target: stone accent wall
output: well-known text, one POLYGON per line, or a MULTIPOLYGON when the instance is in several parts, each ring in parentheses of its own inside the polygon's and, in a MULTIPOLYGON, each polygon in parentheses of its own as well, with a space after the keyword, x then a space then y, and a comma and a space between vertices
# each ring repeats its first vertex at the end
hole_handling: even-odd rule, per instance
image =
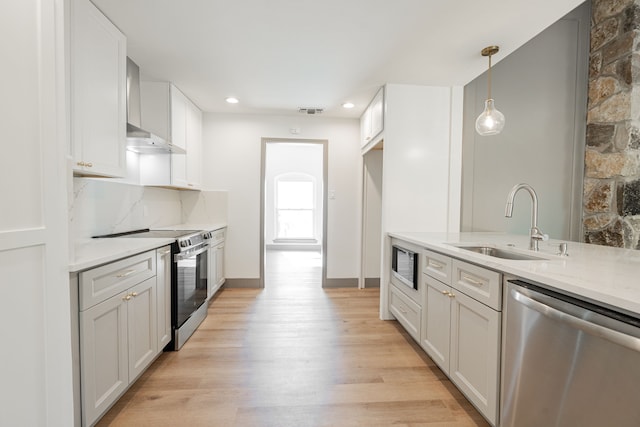
POLYGON ((583 221, 585 242, 640 250, 640 0, 592 0, 588 103, 585 162, 583 221))

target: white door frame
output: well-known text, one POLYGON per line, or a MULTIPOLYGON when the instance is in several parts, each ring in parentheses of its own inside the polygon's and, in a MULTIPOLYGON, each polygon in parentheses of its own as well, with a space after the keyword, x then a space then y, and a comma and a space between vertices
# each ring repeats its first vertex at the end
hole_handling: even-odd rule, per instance
POLYGON ((328 193, 327 189, 328 185, 328 140, 310 139, 272 138, 262 138, 261 143, 261 168, 260 193, 260 287, 265 288, 265 208, 266 196, 265 187, 266 165, 266 154, 267 144, 272 143, 322 144, 323 150, 322 195, 323 202, 322 213, 322 241, 321 245, 322 269, 321 285, 325 288, 327 275, 327 239, 328 193))

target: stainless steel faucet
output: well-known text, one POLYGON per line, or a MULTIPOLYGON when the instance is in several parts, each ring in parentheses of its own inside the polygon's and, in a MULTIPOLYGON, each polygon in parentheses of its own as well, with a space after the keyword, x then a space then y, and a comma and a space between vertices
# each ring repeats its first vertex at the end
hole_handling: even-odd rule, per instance
POLYGON ((505 211, 505 217, 511 218, 512 216, 514 197, 519 190, 524 189, 529 193, 532 199, 532 213, 530 235, 530 245, 529 249, 536 251, 539 251, 539 241, 548 239, 548 235, 543 234, 537 225, 538 209, 538 200, 536 192, 530 185, 523 183, 513 186, 508 196, 505 211))

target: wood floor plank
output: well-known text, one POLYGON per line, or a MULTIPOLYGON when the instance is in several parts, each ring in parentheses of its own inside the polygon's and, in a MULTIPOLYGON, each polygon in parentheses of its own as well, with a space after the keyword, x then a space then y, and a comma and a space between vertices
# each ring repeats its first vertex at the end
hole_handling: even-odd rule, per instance
POLYGON ((266 289, 222 289, 209 306, 208 317, 180 351, 163 353, 103 418, 97 426, 215 426, 251 427, 392 426, 466 427, 489 425, 396 322, 378 320, 379 289, 320 289, 318 256, 305 260, 305 254, 282 254, 282 259, 269 269, 266 289))

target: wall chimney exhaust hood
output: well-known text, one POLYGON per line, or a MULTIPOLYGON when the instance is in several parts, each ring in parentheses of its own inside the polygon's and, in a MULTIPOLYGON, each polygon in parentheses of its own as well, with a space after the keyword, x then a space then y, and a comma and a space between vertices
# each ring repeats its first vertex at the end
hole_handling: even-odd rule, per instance
POLYGON ((140 80, 139 66, 127 56, 127 79, 126 83, 127 109, 127 150, 143 154, 154 154, 163 153, 184 154, 186 153, 184 149, 173 145, 168 141, 141 128, 141 111, 140 80))

